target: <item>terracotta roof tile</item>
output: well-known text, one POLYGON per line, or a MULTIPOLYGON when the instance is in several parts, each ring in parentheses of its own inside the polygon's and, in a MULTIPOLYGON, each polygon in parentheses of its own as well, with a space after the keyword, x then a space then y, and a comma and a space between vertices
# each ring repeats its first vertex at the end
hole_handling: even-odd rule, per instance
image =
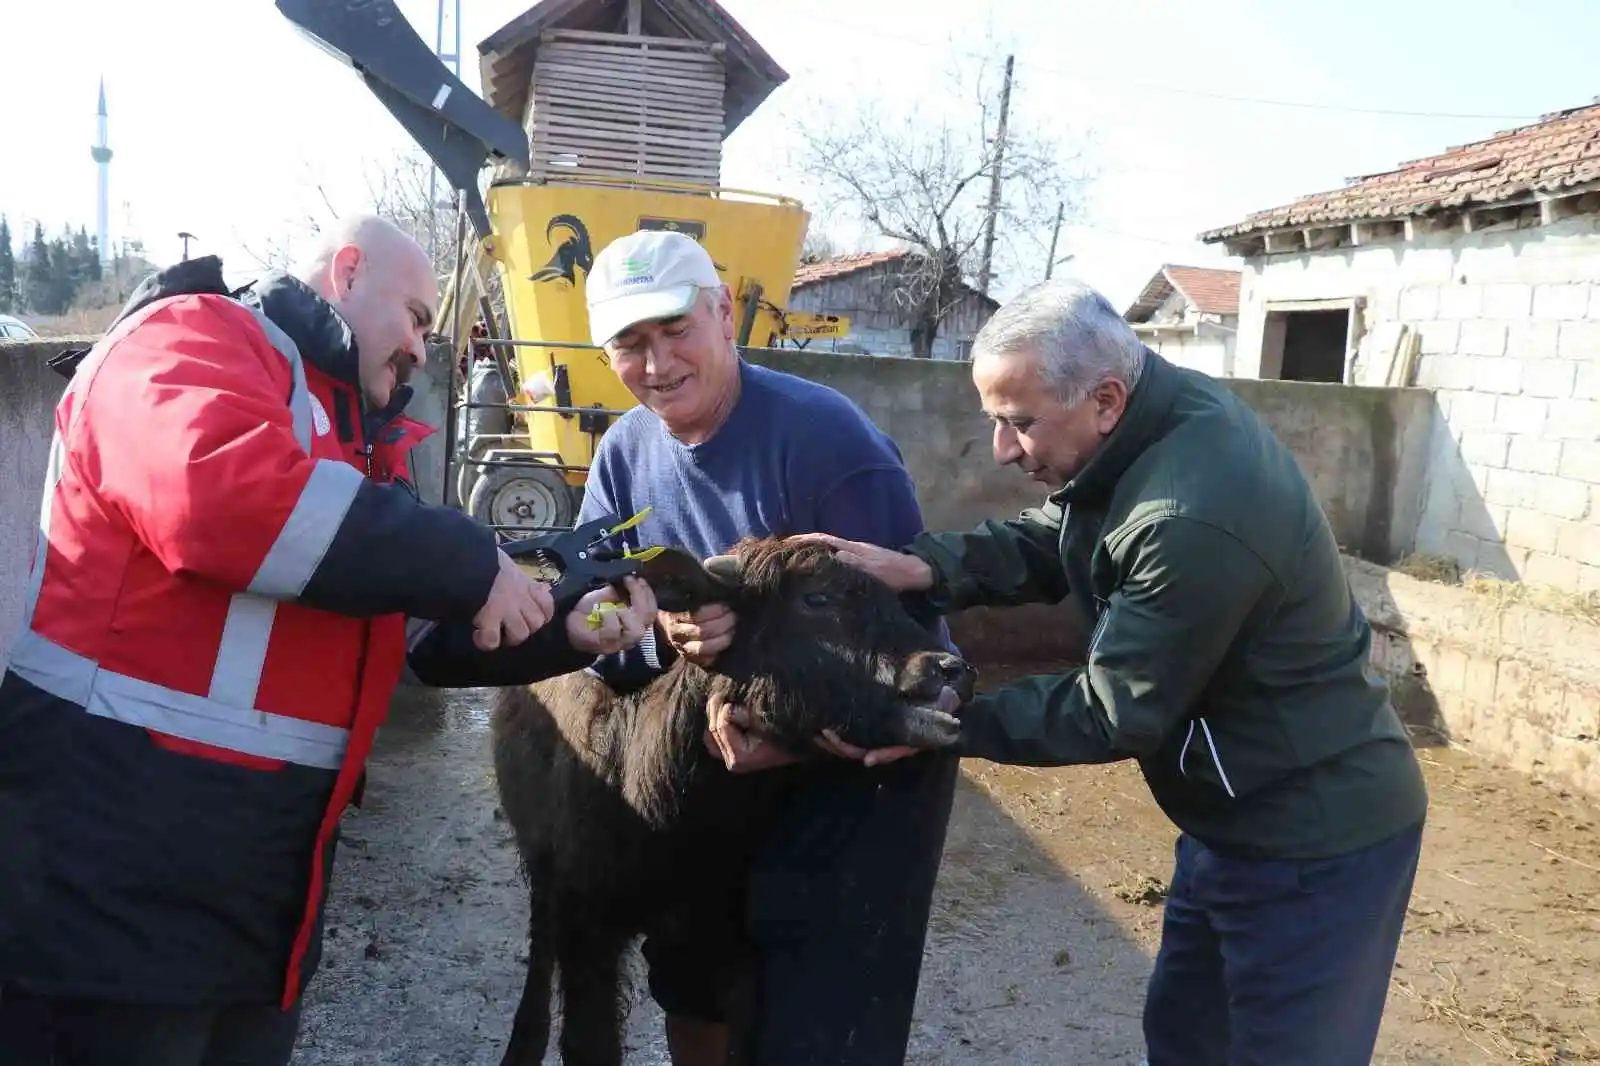
POLYGON ((904 249, 884 252, 852 253, 798 266, 791 285, 795 288, 841 277, 875 266, 903 258, 908 254, 904 249))
POLYGON ((1258 231, 1318 224, 1405 218, 1436 210, 1466 206, 1489 206, 1542 193, 1552 193, 1600 180, 1600 102, 1554 113, 1532 124, 1497 133, 1492 137, 1403 164, 1394 170, 1352 179, 1343 187, 1306 196, 1282 206, 1250 214, 1243 221, 1199 234, 1202 241, 1213 242, 1258 231))
POLYGON ((1136 323, 1146 321, 1172 293, 1175 289, 1183 295, 1185 301, 1201 313, 1223 315, 1238 315, 1241 271, 1235 270, 1165 264, 1152 277, 1123 316, 1129 321, 1136 323))
POLYGON ((1170 265, 1163 268, 1169 280, 1200 313, 1236 316, 1239 311, 1241 271, 1236 270, 1170 265))

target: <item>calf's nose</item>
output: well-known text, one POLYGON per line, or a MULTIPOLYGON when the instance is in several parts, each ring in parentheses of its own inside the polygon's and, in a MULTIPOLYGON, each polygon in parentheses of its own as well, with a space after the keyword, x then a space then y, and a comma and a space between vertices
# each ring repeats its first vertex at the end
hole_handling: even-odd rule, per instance
POLYGON ((938 663, 944 683, 956 691, 963 701, 969 700, 972 696, 977 676, 977 669, 960 657, 949 654, 941 654, 938 659, 938 663))

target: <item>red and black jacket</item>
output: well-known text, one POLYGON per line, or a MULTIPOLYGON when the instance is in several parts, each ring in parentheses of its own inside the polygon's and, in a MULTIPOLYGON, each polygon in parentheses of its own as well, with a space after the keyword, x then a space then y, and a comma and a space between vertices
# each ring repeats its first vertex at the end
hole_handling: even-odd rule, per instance
POLYGON ((402 416, 408 388, 384 412, 363 411, 353 337, 338 313, 304 284, 281 274, 228 294, 215 260, 211 277, 193 261, 153 279, 76 369, 58 408, 22 628, 0 690, 0 982, 47 994, 178 1004, 295 1001, 318 964, 325 890, 340 818, 359 786, 368 752, 406 662, 408 619, 440 622, 410 653, 410 666, 424 682, 443 686, 522 683, 585 666, 556 621, 520 647, 484 656, 471 645, 470 620, 486 599, 499 567, 493 532, 452 509, 422 504, 402 479, 409 450, 431 430, 402 416))

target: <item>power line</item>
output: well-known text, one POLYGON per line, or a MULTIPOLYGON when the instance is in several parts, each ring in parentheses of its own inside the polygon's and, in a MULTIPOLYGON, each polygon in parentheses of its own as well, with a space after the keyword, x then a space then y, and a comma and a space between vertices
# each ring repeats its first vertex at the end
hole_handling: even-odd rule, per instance
MULTIPOLYGON (((1523 122, 1538 120, 1541 116, 1536 114, 1470 113, 1365 107, 1260 97, 1211 91, 1161 83, 1132 81, 1124 79, 1092 79, 1058 67, 1029 62, 1030 69, 1054 74, 1066 80, 1092 86, 1100 95, 1114 95, 1120 90, 1142 91, 1244 104, 1326 112, 1454 120, 1512 121, 1523 122)), ((868 34, 875 40, 890 40, 915 46, 978 59, 992 58, 989 54, 883 31, 878 27, 831 19, 826 21, 836 27, 868 34)), ((813 31, 819 20, 810 16, 804 20, 813 31)), ((779 10, 778 17, 786 17, 788 12, 779 10)), ((801 70, 818 71, 813 65, 801 70)))

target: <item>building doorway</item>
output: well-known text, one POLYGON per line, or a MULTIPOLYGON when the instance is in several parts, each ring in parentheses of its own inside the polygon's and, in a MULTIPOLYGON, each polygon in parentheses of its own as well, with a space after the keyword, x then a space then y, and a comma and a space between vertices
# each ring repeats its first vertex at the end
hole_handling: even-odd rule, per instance
POLYGON ((1265 325, 1260 376, 1269 379, 1332 383, 1345 383, 1349 363, 1358 343, 1361 317, 1360 301, 1341 300, 1291 305, 1268 305, 1265 325))

